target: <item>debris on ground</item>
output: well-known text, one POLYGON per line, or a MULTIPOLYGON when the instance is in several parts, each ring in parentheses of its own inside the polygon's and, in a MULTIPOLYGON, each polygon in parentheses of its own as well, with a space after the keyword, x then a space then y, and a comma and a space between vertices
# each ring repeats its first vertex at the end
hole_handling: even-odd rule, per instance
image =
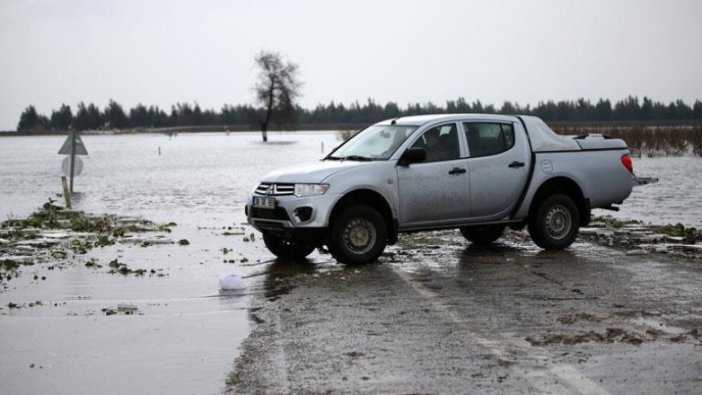
MULTIPOLYGON (((21 267, 43 263, 52 262, 49 271, 55 267, 62 268, 67 264, 66 260, 71 256, 86 254, 89 250, 113 245, 117 243, 141 243, 142 247, 158 244, 173 244, 173 241, 157 233, 170 233, 174 222, 159 225, 147 220, 140 218, 111 215, 93 215, 55 205, 53 200, 49 199, 41 208, 25 219, 8 219, 0 224, 0 283, 4 283, 20 275, 21 267)), ((130 269, 123 264, 115 266, 112 262, 109 269, 122 274, 134 274, 139 276, 147 273, 146 269, 130 269)), ((84 265, 89 268, 98 268, 103 267, 94 259, 89 259, 84 265)))
POLYGON ((651 252, 692 257, 702 258, 702 233, 693 227, 686 227, 680 223, 673 225, 659 225, 645 224, 636 220, 621 221, 609 216, 594 217, 588 227, 581 227, 579 233, 580 237, 601 245, 625 249, 627 255, 643 255, 651 252))
POLYGON ((222 276, 219 280, 220 289, 225 290, 238 290, 245 289, 246 286, 242 278, 238 275, 234 273, 230 273, 222 276))
POLYGON ((139 309, 137 305, 129 304, 118 304, 116 308, 108 307, 101 309, 101 312, 108 316, 120 314, 127 315, 134 315, 139 313, 139 309))

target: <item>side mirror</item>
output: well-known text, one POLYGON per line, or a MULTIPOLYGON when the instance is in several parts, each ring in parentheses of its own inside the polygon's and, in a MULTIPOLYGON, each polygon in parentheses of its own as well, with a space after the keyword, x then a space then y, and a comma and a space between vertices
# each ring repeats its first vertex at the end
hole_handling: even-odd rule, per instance
POLYGON ((403 154, 398 161, 398 165, 403 166, 408 166, 413 163, 417 163, 422 162, 426 160, 426 150, 423 148, 408 148, 403 154))

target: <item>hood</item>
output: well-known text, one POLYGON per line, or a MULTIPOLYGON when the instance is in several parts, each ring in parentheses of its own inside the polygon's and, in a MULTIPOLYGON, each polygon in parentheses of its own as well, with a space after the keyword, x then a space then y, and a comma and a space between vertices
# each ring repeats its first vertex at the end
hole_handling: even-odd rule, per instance
POLYGON ((374 162, 344 161, 339 161, 328 160, 304 164, 278 169, 267 174, 262 178, 261 182, 278 183, 318 183, 330 176, 341 171, 354 167, 366 165, 374 162))

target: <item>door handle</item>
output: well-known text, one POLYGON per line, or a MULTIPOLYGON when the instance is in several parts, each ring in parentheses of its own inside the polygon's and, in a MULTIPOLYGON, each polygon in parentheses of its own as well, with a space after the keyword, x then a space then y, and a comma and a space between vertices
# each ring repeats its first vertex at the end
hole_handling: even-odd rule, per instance
POLYGON ((455 167, 449 171, 449 174, 452 175, 466 173, 466 169, 462 168, 455 167))
POLYGON ((525 166, 525 164, 524 162, 514 161, 508 165, 508 167, 513 168, 519 168, 525 166))

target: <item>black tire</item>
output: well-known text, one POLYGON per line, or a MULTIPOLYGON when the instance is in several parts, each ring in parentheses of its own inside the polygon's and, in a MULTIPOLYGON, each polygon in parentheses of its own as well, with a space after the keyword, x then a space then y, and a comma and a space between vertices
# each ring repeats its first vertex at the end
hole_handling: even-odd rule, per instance
POLYGON ((313 252, 315 248, 314 246, 286 240, 264 233, 263 238, 264 243, 270 252, 277 256, 278 258, 290 260, 299 259, 303 259, 313 252))
POLYGON ((356 205, 345 208, 333 220, 331 228, 329 246, 330 253, 337 261, 347 264, 361 264, 375 261, 383 252, 387 242, 387 228, 383 217, 373 208, 363 205, 356 205))
POLYGON ((461 234, 468 240, 475 244, 482 245, 487 245, 492 243, 501 237, 505 229, 505 225, 484 225, 480 226, 468 226, 460 228, 461 234))
POLYGON ((578 234, 580 222, 579 212, 573 200, 566 195, 560 194, 555 194, 548 197, 542 201, 534 213, 529 219, 528 229, 532 239, 539 247, 549 250, 554 250, 567 248, 574 241, 578 234))

